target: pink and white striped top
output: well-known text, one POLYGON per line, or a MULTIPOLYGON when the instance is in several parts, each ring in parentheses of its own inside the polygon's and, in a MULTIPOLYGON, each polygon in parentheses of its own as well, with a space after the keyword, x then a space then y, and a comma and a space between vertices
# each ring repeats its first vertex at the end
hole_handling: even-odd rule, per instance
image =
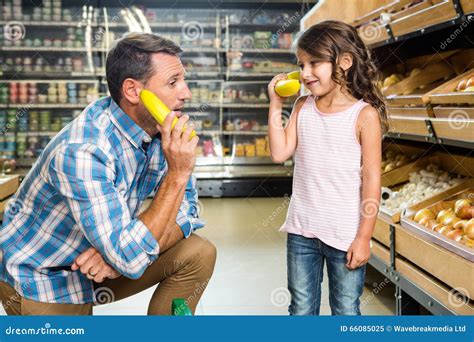
POLYGON ((358 116, 362 108, 368 104, 361 100, 345 110, 337 113, 324 113, 317 109, 314 96, 308 96, 298 115, 297 128, 297 147, 295 153, 295 163, 292 195, 286 220, 280 230, 310 238, 318 238, 326 244, 340 250, 347 251, 356 236, 360 224, 361 188, 361 148, 356 135, 356 125, 358 116))

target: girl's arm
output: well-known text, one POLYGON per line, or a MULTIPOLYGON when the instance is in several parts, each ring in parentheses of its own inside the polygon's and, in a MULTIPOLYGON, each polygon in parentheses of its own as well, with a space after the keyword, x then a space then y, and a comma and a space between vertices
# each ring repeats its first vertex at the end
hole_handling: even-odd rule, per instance
POLYGON ((300 98, 297 100, 290 117, 289 122, 286 128, 283 127, 282 122, 282 113, 284 98, 282 98, 275 93, 274 88, 275 84, 280 80, 288 79, 286 74, 281 74, 276 76, 275 76, 269 84, 268 89, 270 100, 268 123, 270 150, 272 160, 277 163, 282 163, 292 156, 297 146, 297 119, 298 113, 304 102, 304 98, 300 98))
POLYGON ((370 242, 377 218, 381 192, 381 168, 382 140, 381 125, 378 113, 372 106, 366 106, 361 112, 358 119, 358 132, 360 132, 360 140, 362 151, 362 192, 361 215, 361 223, 356 237, 347 253, 347 268, 354 269, 363 265, 367 262, 370 257, 370 242))

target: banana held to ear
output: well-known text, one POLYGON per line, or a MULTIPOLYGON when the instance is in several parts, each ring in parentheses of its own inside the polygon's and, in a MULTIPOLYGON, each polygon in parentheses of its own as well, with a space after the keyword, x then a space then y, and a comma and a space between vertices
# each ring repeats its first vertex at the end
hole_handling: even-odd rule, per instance
POLYGON ((295 95, 299 91, 301 86, 299 81, 300 77, 300 72, 298 71, 294 71, 287 74, 288 79, 284 80, 278 81, 275 86, 275 91, 279 96, 284 97, 289 97, 295 95))
MULTIPOLYGON (((143 89, 140 93, 140 98, 146 108, 156 120, 162 126, 166 117, 171 111, 153 92, 143 89)), ((178 121, 178 118, 174 117, 172 124, 172 130, 178 121)), ((194 129, 190 135, 190 140, 197 135, 194 129)), ((187 125, 183 127, 183 133, 187 129, 187 125)))

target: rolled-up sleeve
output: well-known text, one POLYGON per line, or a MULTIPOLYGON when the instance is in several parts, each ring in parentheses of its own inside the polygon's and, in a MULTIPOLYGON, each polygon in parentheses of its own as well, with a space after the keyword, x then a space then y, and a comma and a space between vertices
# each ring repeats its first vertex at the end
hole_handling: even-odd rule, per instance
POLYGON ((185 238, 189 237, 194 231, 205 226, 205 222, 199 218, 200 207, 202 204, 198 200, 198 196, 196 188, 196 178, 192 175, 189 180, 187 184, 185 194, 178 213, 176 222, 180 227, 183 233, 185 238))
POLYGON ((97 146, 90 144, 69 144, 58 149, 51 160, 49 167, 49 172, 51 184, 63 198, 71 212, 75 221, 93 247, 97 249, 107 262, 120 273, 131 279, 138 279, 150 264, 157 259, 159 252, 159 246, 157 241, 140 219, 132 217, 123 194, 114 185, 115 174, 112 160, 97 146))

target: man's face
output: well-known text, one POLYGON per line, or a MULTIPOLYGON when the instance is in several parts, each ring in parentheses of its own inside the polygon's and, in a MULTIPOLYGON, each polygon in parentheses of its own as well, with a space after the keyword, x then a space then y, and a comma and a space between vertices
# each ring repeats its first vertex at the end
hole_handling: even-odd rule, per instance
POLYGON ((147 89, 151 91, 156 95, 172 110, 177 111, 181 111, 185 105, 185 101, 191 99, 192 95, 185 81, 185 71, 183 66, 179 57, 162 53, 157 53, 152 56, 155 70, 154 75, 149 79, 145 85, 147 89))

